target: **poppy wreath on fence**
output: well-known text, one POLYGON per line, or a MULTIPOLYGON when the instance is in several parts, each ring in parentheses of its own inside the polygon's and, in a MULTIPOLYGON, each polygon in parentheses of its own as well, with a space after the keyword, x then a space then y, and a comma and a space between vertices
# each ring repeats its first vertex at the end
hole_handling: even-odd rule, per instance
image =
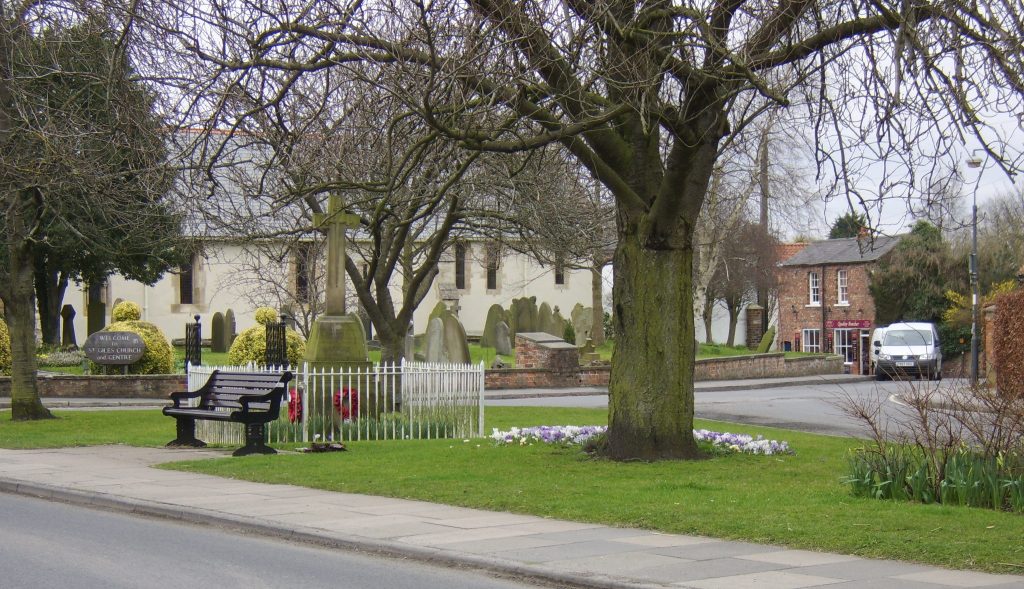
POLYGON ((358 391, 344 386, 341 390, 335 391, 333 398, 333 405, 336 412, 339 413, 343 420, 348 420, 353 418, 358 415, 359 409, 359 400, 358 391))
POLYGON ((301 392, 294 388, 289 390, 288 413, 289 422, 294 423, 303 419, 303 409, 301 392))

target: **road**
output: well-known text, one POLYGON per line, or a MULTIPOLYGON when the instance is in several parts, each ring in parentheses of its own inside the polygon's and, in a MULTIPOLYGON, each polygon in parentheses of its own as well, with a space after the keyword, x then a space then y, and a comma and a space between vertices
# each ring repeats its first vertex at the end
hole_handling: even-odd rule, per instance
MULTIPOLYGON (((925 381, 889 381, 885 382, 865 381, 839 385, 822 384, 746 390, 696 392, 695 397, 695 414, 699 418, 775 427, 832 435, 863 437, 867 433, 861 423, 843 413, 839 405, 847 398, 863 401, 878 400, 887 419, 900 416, 905 410, 892 396, 913 387, 939 386, 945 388, 966 385, 963 380, 947 379, 938 384, 925 381)), ((489 399, 486 405, 586 407, 607 407, 607 395, 580 396, 521 399, 489 399)))
POLYGON ((0 547, 0 586, 15 589, 70 587, 77 589, 153 589, 215 587, 219 589, 304 588, 360 589, 374 587, 393 589, 520 589, 537 585, 487 577, 479 573, 301 545, 283 541, 236 534, 216 529, 120 514, 0 493, 0 547))

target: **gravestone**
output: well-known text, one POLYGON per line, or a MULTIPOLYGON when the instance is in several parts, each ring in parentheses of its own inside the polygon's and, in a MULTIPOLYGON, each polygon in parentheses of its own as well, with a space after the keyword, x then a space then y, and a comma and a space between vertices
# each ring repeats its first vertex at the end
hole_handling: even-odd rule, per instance
POLYGON ((222 353, 227 352, 229 347, 226 343, 227 342, 226 333, 225 316, 219 312, 215 312, 211 320, 211 352, 218 353, 222 353))
POLYGON ((444 345, 444 321, 439 317, 434 317, 429 322, 426 335, 426 341, 425 360, 428 362, 445 362, 444 345))
POLYGON ((225 329, 224 334, 225 342, 224 346, 225 350, 229 349, 237 334, 237 331, 235 317, 233 310, 229 309, 224 313, 224 325, 225 329))
POLYGON ((509 327, 504 321, 500 321, 495 327, 495 344, 494 346, 497 354, 504 355, 512 355, 512 341, 509 327))
POLYGON ((415 358, 415 339, 413 327, 410 323, 404 339, 404 358, 408 361, 413 361, 415 358))
POLYGON ((74 319, 77 313, 71 304, 65 304, 62 308, 60 313, 62 320, 62 345, 65 347, 77 347, 76 335, 74 325, 74 319))
POLYGON ((536 304, 536 297, 525 297, 516 300, 514 303, 519 302, 515 309, 514 324, 514 333, 533 332, 537 330, 537 320, 538 312, 536 304))
POLYGON ((592 339, 589 338, 585 340, 585 344, 580 349, 580 364, 592 364, 600 361, 600 355, 597 353, 594 345, 592 339))
POLYGON ((537 321, 535 325, 535 331, 538 331, 552 335, 560 338, 562 334, 557 334, 553 333, 552 316, 551 306, 544 302, 539 307, 537 315, 537 321))
POLYGON ((494 304, 489 308, 486 319, 484 330, 481 336, 480 347, 495 347, 495 339, 496 335, 495 330, 498 323, 504 321, 505 317, 505 311, 500 305, 494 304))
POLYGON ((448 310, 446 305, 443 301, 439 301, 433 308, 428 318, 428 322, 443 315, 448 310))
POLYGON ((593 322, 593 309, 589 307, 585 307, 578 303, 574 306, 570 316, 576 335, 576 341, 578 346, 582 346, 588 339, 592 338, 593 322))
POLYGON ((561 314, 557 306, 556 306, 552 314, 552 319, 551 319, 553 331, 547 332, 558 337, 563 338, 565 337, 566 321, 561 314))
POLYGON ((448 313, 441 317, 444 327, 444 346, 446 357, 446 361, 451 363, 468 364, 471 362, 471 358, 465 331, 461 323, 455 315, 448 313))

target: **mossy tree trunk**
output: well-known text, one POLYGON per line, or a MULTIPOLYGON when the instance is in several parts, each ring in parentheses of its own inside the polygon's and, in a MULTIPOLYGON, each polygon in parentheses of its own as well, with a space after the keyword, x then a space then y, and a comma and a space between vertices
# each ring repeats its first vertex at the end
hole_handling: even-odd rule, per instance
POLYGON ((693 257, 691 249, 655 250, 643 248, 636 235, 621 235, 617 251, 614 283, 616 343, 610 383, 608 453, 614 459, 639 459, 694 458, 698 453, 692 433, 693 415, 694 330, 690 266, 693 257))
POLYGON ((30 420, 52 418, 52 414, 44 407, 38 394, 37 377, 35 327, 34 269, 31 243, 28 234, 33 224, 35 205, 30 192, 24 191, 7 195, 11 206, 7 206, 9 273, 4 300, 5 317, 10 331, 12 360, 11 395, 12 420, 30 420))

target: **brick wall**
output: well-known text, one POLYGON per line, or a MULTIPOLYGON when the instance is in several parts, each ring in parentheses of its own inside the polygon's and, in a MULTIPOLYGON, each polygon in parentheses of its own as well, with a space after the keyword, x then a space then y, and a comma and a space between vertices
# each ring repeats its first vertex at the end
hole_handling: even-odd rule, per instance
POLYGON ((515 342, 516 365, 520 368, 542 368, 556 373, 565 374, 577 372, 579 367, 579 349, 574 344, 569 344, 560 338, 544 333, 521 333, 516 335, 515 342))
MULTIPOLYGON (((186 390, 186 379, 184 375, 93 375, 87 376, 60 375, 39 377, 37 381, 40 397, 77 398, 143 398, 166 399, 171 392, 186 390)), ((10 377, 0 377, 0 397, 10 397, 10 377)))

